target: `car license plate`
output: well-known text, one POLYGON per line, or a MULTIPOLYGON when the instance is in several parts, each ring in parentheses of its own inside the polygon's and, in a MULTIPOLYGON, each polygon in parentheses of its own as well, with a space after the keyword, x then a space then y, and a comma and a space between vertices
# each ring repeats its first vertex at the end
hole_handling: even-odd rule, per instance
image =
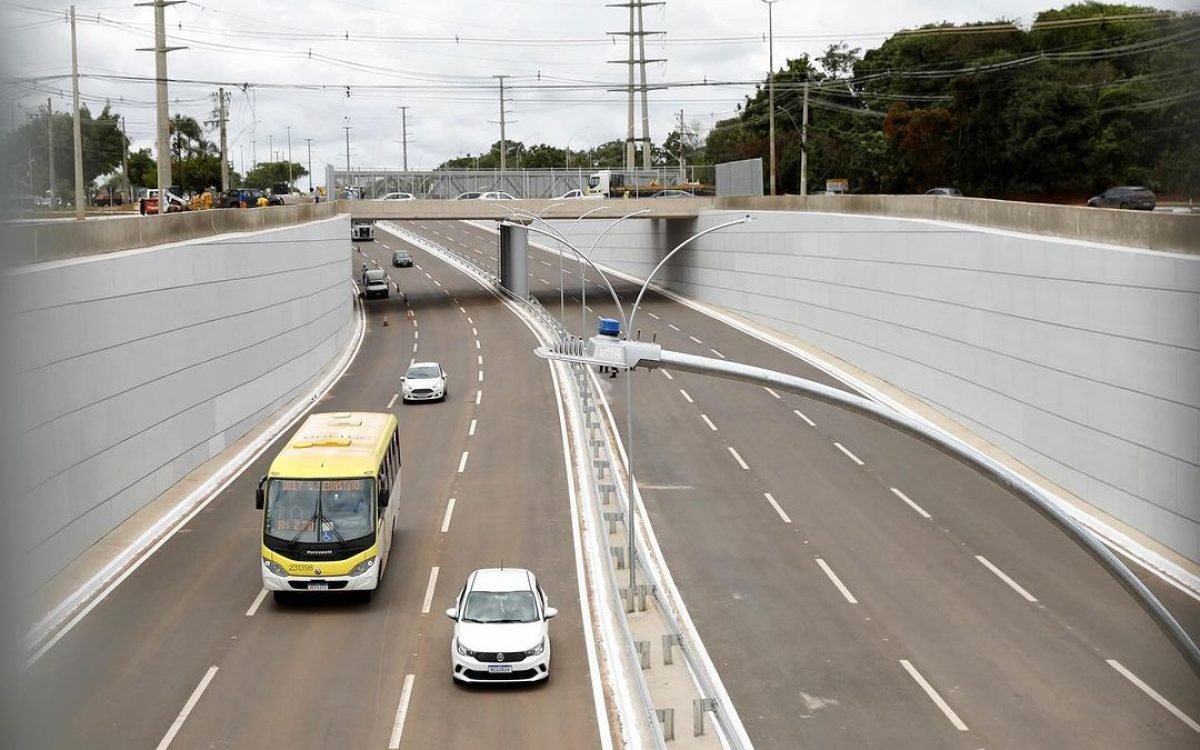
POLYGON ((512 665, 505 665, 489 665, 488 668, 489 673, 512 673, 512 665))
POLYGON ((328 590, 328 583, 324 581, 311 581, 308 585, 308 590, 328 590))

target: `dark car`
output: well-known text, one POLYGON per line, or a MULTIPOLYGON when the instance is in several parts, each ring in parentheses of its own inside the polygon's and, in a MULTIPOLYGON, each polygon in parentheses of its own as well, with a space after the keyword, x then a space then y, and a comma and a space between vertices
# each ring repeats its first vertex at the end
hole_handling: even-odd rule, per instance
POLYGON ((1120 186, 1107 189, 1102 193, 1089 199, 1087 205, 1091 207, 1154 210, 1156 206, 1156 196, 1149 188, 1137 186, 1120 186))
POLYGON ((413 266, 413 260, 410 254, 405 250, 395 250, 392 255, 392 266, 397 268, 413 266))

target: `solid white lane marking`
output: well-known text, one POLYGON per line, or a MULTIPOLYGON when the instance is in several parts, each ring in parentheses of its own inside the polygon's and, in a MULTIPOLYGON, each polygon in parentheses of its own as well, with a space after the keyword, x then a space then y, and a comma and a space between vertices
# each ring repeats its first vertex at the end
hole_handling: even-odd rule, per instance
POLYGON ((710 351, 717 356, 722 359, 726 359, 725 355, 723 354, 719 351, 713 348, 710 348, 710 351))
POLYGON ((766 499, 785 523, 792 523, 792 521, 779 505, 770 492, 764 494, 766 499))
POLYGON ((815 427, 815 423, 809 418, 805 414, 798 410, 794 410, 794 414, 795 414, 805 421, 810 427, 815 427))
POLYGON ((468 436, 474 436, 475 434, 477 423, 477 419, 472 419, 470 423, 469 427, 468 436))
POLYGON ((455 498, 449 498, 447 506, 442 522, 441 529, 441 533, 447 533, 449 529, 453 512, 455 506, 456 500, 455 498))
POLYGON ((749 466, 747 464, 742 458, 738 452, 731 446, 727 446, 728 450, 743 470, 749 470, 749 466))
POLYGON ((264 587, 259 593, 254 600, 252 604, 246 612, 245 616, 250 617, 254 616, 267 594, 267 591, 264 587))
POLYGON ((1106 660, 1109 665, 1195 732, 1200 733, 1200 724, 1191 718, 1117 661, 1112 659, 1106 660))
POLYGON ((464 450, 462 454, 458 468, 457 473, 463 473, 468 459, 469 451, 464 450))
POLYGON ((858 465, 861 466, 865 463, 840 443, 835 441, 834 445, 849 458, 858 465))
POLYGON ((478 382, 483 382, 484 377, 483 376, 484 374, 482 370, 478 370, 478 376, 477 378, 478 382))
POLYGON ((858 604, 857 600, 830 567, 823 559, 818 557, 816 561, 828 577, 834 584, 847 601, 852 604, 858 604))
POLYGON ((398 750, 401 739, 412 691, 415 675, 410 673, 406 675, 403 685, 399 704, 395 718, 389 744, 389 750, 398 750))
POLYGON ((662 370, 663 375, 669 380, 673 380, 673 375, 672 377, 671 373, 666 370, 662 370))
POLYGON ((903 492, 896 488, 890 488, 891 492, 901 499, 920 515, 926 519, 931 518, 930 514, 903 493, 903 492))
POLYGON ((475 404, 478 405, 481 403, 482 391, 478 390, 476 394, 475 400, 475 404))
POLYGON ((688 403, 694 403, 692 397, 688 394, 686 390, 680 389, 679 391, 688 403))
POLYGON ((426 592, 422 604, 422 614, 428 614, 431 607, 437 581, 439 572, 439 566, 433 566, 429 577, 426 592))
POLYGON ((180 729, 206 689, 218 670, 218 666, 211 666, 207 671, 162 739, 158 744, 156 750, 166 750, 180 729))
POLYGON ((1010 577, 996 566, 984 557, 980 555, 976 555, 976 559, 987 568, 1029 602, 1036 602, 1037 599, 1010 577))
POLYGON ((968 731, 968 727, 958 716, 908 660, 900 659, 900 663, 909 674, 924 691, 927 695, 959 731, 968 731))
POLYGON ((648 312, 647 314, 651 317, 656 320, 661 320, 661 318, 657 315, 652 312, 648 312))
POLYGON ((703 342, 696 337, 694 336, 689 336, 690 339, 694 342, 698 344, 702 344, 703 342))
POLYGON ((781 397, 776 391, 768 387, 764 387, 765 390, 776 399, 780 399, 781 397))
POLYGON ((391 409, 398 398, 399 394, 393 394, 387 405, 386 409, 391 409))
POLYGON ((701 414, 702 419, 708 426, 712 431, 717 431, 717 427, 715 425, 705 414, 701 414))
POLYGON ((668 323, 670 324, 667 325, 672 329, 676 331, 681 331, 678 327, 673 324, 668 323))

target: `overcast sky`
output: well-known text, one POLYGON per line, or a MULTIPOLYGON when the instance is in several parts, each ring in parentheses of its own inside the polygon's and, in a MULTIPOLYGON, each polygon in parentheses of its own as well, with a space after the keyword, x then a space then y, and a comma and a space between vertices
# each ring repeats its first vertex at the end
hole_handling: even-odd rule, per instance
MULTIPOLYGON (((188 47, 168 55, 170 111, 210 120, 218 84, 234 84, 229 123, 230 158, 236 170, 287 152, 289 125, 293 160, 304 163, 310 138, 314 171, 323 176, 323 163, 346 164, 345 129, 350 126, 350 159, 353 167, 398 169, 401 164, 401 105, 408 106, 409 168, 431 168, 451 157, 484 152, 499 134, 499 93, 494 75, 507 75, 508 139, 582 148, 625 136, 626 94, 606 89, 626 85, 627 67, 607 61, 627 59, 626 39, 606 34, 628 29, 628 10, 605 5, 618 0, 258 0, 204 0, 166 8, 168 45, 188 47)), ((645 10, 645 29, 666 34, 647 38, 646 57, 666 59, 647 66, 648 83, 760 80, 767 69, 767 6, 760 0, 670 0, 645 10)), ((774 5, 775 63, 803 53, 820 54, 828 45, 842 40, 865 50, 879 45, 892 31, 928 23, 1009 19, 1027 25, 1039 11, 1068 4, 1049 0, 842 0, 838 2, 780 0, 774 5)), ((154 55, 136 48, 153 46, 153 8, 133 6, 132 0, 81 0, 77 5, 82 98, 97 113, 107 98, 124 116, 135 148, 152 146, 154 127, 154 55)), ((14 77, 65 76, 15 88, 18 102, 2 125, 5 130, 50 96, 57 111, 70 109, 70 36, 62 0, 0 0, 7 74, 14 77)), ((676 126, 681 108, 689 126, 705 129, 731 114, 754 85, 737 84, 717 87, 678 87, 650 92, 650 135, 658 143, 676 126)), ((1154 4, 1163 9, 1195 9, 1196 0, 1165 0, 1154 4)))

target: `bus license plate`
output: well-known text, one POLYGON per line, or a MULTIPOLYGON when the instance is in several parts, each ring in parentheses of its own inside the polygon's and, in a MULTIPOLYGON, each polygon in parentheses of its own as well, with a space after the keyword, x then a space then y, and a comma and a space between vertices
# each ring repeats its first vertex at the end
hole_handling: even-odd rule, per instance
POLYGON ((308 590, 328 590, 328 583, 324 581, 311 581, 308 585, 308 590))
POLYGON ((511 665, 489 665, 488 669, 489 673, 511 673, 512 669, 511 665))

